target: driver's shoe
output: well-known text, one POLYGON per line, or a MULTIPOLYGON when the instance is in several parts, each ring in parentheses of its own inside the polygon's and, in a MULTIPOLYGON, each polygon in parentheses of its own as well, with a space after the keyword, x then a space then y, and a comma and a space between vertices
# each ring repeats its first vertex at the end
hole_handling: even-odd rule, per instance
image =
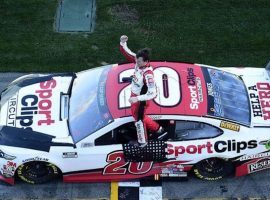
POLYGON ((147 142, 143 143, 139 143, 138 141, 133 141, 128 143, 136 147, 144 148, 148 143, 147 142))
POLYGON ((158 140, 160 140, 164 139, 164 137, 168 135, 168 132, 166 131, 165 130, 161 125, 159 129, 157 132, 158 140))
POLYGON ((138 143, 138 146, 141 148, 145 147, 147 144, 147 142, 143 143, 138 143))

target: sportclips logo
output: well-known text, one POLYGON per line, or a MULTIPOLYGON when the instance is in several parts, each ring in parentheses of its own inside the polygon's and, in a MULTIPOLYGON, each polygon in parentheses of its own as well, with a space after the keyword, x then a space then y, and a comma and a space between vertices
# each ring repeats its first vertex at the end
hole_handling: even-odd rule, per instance
POLYGON ((243 150, 248 149, 252 149, 257 147, 257 140, 235 142, 237 141, 233 140, 228 140, 226 141, 218 141, 213 144, 210 142, 205 143, 207 144, 191 145, 185 146, 179 145, 175 146, 171 144, 168 144, 167 151, 168 155, 173 155, 177 157, 178 156, 182 154, 199 154, 206 153, 211 154, 215 152, 218 153, 229 152, 233 151, 234 152, 239 153, 243 150))
POLYGON ((55 121, 51 119, 51 112, 52 102, 50 98, 52 97, 52 89, 56 87, 56 81, 54 80, 49 80, 51 81, 47 81, 40 83, 40 89, 35 91, 35 94, 29 95, 24 96, 21 100, 21 111, 20 115, 22 116, 17 116, 16 119, 20 121, 20 125, 23 127, 30 127, 33 123, 33 116, 37 114, 42 115, 41 118, 43 119, 38 120, 38 126, 45 125, 50 125, 54 123, 55 121))
POLYGON ((193 109, 197 110, 199 107, 200 102, 203 102, 203 98, 202 87, 201 79, 194 74, 194 72, 193 68, 189 68, 187 69, 188 73, 187 79, 188 87, 190 92, 191 98, 190 108, 193 109))

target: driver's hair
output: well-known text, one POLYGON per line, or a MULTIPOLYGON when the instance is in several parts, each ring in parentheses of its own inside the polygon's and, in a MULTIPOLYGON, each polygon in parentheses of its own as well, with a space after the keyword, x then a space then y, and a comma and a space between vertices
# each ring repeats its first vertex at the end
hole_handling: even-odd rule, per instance
POLYGON ((143 61, 149 61, 150 59, 150 49, 149 48, 146 48, 139 50, 136 55, 137 60, 140 56, 141 57, 143 58, 143 61))

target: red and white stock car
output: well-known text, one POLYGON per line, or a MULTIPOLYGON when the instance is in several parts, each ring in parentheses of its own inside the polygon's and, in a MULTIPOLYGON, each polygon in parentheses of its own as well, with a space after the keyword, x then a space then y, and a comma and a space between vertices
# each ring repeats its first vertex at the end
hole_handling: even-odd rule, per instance
POLYGON ((154 74, 158 89, 158 95, 150 104, 147 114, 165 127, 169 134, 164 141, 156 141, 154 133, 149 133, 151 140, 147 146, 142 148, 133 145, 137 138, 128 100, 130 93, 130 83, 122 82, 123 78, 131 76, 134 72, 133 64, 110 65, 77 73, 65 74, 29 75, 20 78, 12 82, 1 94, 0 160, 1 180, 13 184, 16 176, 29 183, 42 183, 53 179, 61 175, 64 182, 94 182, 118 180, 138 179, 146 177, 152 177, 156 179, 167 177, 177 178, 187 176, 187 172, 191 171, 199 178, 207 180, 216 180, 230 174, 240 176, 256 172, 270 167, 270 87, 269 72, 262 68, 217 68, 206 65, 163 61, 165 62, 151 62, 154 69, 154 74))

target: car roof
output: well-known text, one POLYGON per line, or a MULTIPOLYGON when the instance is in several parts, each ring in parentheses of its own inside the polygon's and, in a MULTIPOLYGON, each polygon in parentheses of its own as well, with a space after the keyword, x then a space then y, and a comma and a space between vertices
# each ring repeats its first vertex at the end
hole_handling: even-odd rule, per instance
MULTIPOLYGON (((153 61, 150 63, 153 68, 156 84, 158 88, 158 95, 154 100, 150 101, 146 114, 155 115, 171 115, 194 116, 205 116, 209 115, 215 117, 224 118, 245 124, 249 124, 250 120, 250 111, 246 89, 243 83, 238 77, 234 75, 214 67, 208 67, 197 64, 176 62, 158 61, 153 61), (241 101, 241 106, 239 106, 237 100, 235 100, 227 94, 223 94, 224 88, 217 88, 223 83, 229 83, 230 90, 237 88, 236 94, 242 93, 241 101), (221 108, 220 106, 221 102, 229 101, 225 104, 223 103, 221 108), (248 117, 245 118, 241 118, 242 114, 248 117), (225 96, 227 100, 222 99, 222 96, 225 96), (239 110, 238 108, 243 107, 243 103, 245 106, 239 110), (230 80, 225 80, 228 76, 230 80), (212 89, 216 87, 216 92, 212 89), (240 118, 233 117, 240 116, 240 118), (225 81, 221 83, 220 81, 225 81)), ((130 106, 128 100, 130 96, 130 83, 121 82, 123 77, 130 77, 134 72, 134 63, 128 63, 126 64, 119 64, 113 65, 108 75, 106 85, 106 95, 108 107, 112 116, 114 119, 129 116, 131 115, 130 106)))

